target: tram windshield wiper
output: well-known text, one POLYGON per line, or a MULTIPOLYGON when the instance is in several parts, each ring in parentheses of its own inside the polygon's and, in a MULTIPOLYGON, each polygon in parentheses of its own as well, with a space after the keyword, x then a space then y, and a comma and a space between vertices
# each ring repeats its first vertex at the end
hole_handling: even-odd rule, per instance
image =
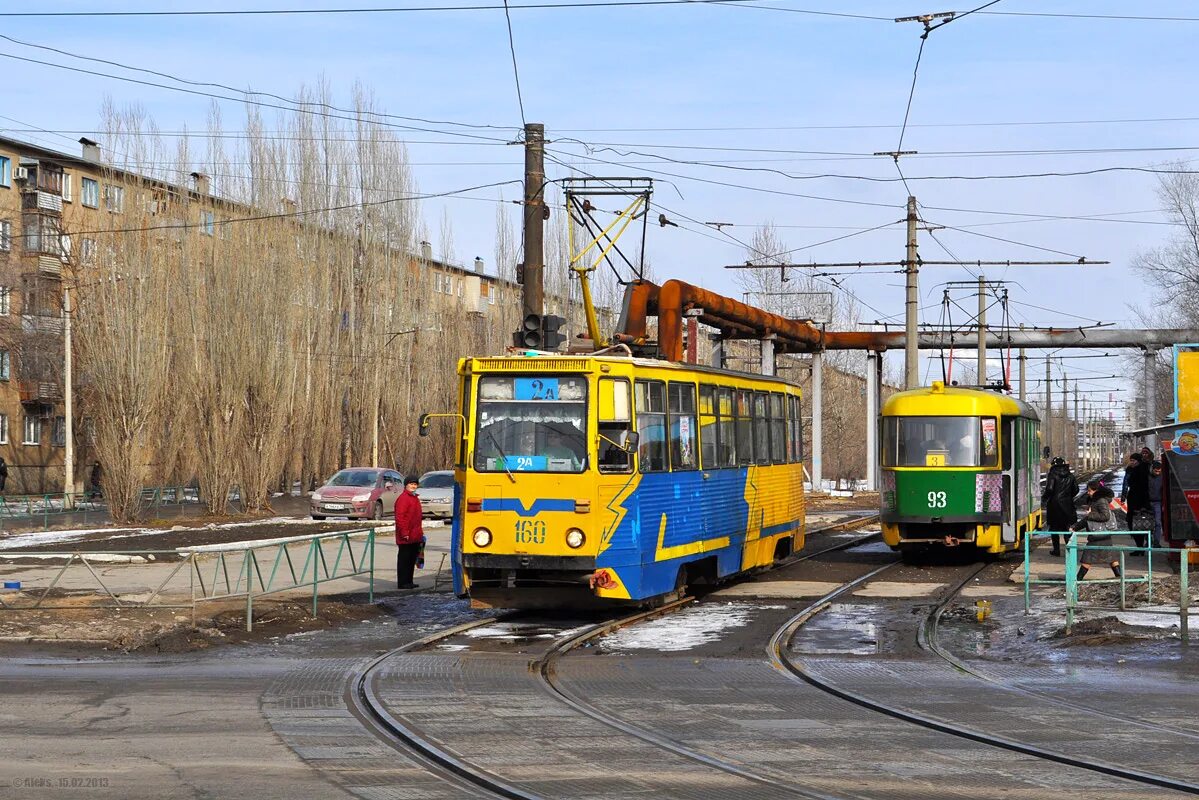
POLYGON ((516 483, 515 478, 508 466, 507 457, 499 442, 489 428, 486 432, 500 456, 506 473, 512 483, 516 483))

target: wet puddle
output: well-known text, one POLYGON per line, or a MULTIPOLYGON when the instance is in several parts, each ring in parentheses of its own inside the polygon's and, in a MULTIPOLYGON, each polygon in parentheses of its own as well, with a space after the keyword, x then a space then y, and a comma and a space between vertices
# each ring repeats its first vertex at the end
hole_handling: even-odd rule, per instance
POLYGON ((884 619, 894 613, 889 609, 869 604, 833 604, 806 622, 793 640, 791 649, 793 653, 811 655, 873 655, 880 652, 880 636, 884 628, 884 619))

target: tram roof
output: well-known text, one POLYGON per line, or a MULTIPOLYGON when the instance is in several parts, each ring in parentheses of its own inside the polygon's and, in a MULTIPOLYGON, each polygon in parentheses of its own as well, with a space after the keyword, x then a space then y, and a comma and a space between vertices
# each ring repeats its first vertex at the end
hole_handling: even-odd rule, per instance
POLYGON ((996 391, 979 388, 947 387, 938 380, 930 386, 898 393, 888 398, 883 405, 882 414, 889 416, 925 416, 936 415, 959 416, 975 416, 996 415, 1017 416, 1039 419, 1037 412, 1030 404, 996 391))
POLYGON ((768 381, 798 387, 797 383, 781 376, 773 376, 728 369, 722 369, 701 364, 680 363, 658 359, 634 356, 538 353, 532 356, 509 354, 497 356, 476 356, 463 359, 463 363, 473 362, 484 371, 506 372, 519 365, 527 366, 531 361, 548 370, 559 369, 570 371, 590 371, 590 367, 582 367, 578 362, 583 361, 619 365, 631 365, 639 367, 694 372, 712 376, 723 376, 746 380, 768 381))

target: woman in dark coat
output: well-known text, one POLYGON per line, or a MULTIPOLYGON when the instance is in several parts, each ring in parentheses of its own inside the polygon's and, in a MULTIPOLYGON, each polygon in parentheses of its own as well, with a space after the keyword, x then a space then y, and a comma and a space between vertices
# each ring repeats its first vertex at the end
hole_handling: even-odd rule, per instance
POLYGON ((1090 533, 1086 540, 1088 548, 1081 551, 1080 564, 1077 575, 1077 580, 1082 581, 1094 563, 1108 562, 1114 575, 1118 578, 1121 574, 1118 559, 1112 551, 1103 549, 1102 545, 1110 545, 1112 540, 1110 532, 1116 529, 1116 520, 1110 504, 1115 494, 1098 480, 1093 480, 1087 483, 1086 513, 1071 527, 1072 531, 1086 531, 1090 533))
MULTIPOLYGON (((1063 458, 1055 457, 1052 462, 1041 497, 1042 505, 1045 509, 1047 529, 1051 531, 1069 531, 1077 520, 1075 498, 1078 493, 1078 482, 1063 458)), ((1052 534, 1051 539, 1052 544, 1051 555, 1060 556, 1060 534, 1052 534)))

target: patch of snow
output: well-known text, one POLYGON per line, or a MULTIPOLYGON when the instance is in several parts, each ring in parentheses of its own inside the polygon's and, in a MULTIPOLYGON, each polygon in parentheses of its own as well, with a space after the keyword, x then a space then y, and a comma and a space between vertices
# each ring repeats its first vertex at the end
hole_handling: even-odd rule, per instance
POLYGON ((135 534, 142 529, 130 528, 94 528, 90 529, 77 529, 46 531, 16 534, 0 540, 0 550, 9 550, 60 542, 76 541, 97 533, 131 533, 135 534))
POLYGON ((705 605, 684 610, 672 615, 617 631, 601 640, 604 650, 652 650, 664 652, 673 652, 689 650, 719 640, 725 632, 744 626, 755 611, 765 608, 784 608, 784 606, 761 606, 738 602, 717 605, 705 605))
MULTIPOLYGON (((147 558, 139 555, 133 555, 114 553, 107 554, 103 553, 85 553, 80 556, 89 563, 112 563, 116 564, 147 563, 147 558)), ((40 553, 23 553, 18 556, 23 559, 54 560, 62 561, 66 559, 66 554, 40 553)))
POLYGON ((464 651, 469 649, 469 645, 461 644, 440 644, 437 649, 445 651, 456 652, 464 651))
POLYGON ((1153 627, 1166 629, 1180 627, 1180 620, 1178 615, 1180 609, 1176 606, 1148 606, 1136 611, 1115 612, 1115 616, 1119 621, 1129 625, 1144 627, 1153 627))

